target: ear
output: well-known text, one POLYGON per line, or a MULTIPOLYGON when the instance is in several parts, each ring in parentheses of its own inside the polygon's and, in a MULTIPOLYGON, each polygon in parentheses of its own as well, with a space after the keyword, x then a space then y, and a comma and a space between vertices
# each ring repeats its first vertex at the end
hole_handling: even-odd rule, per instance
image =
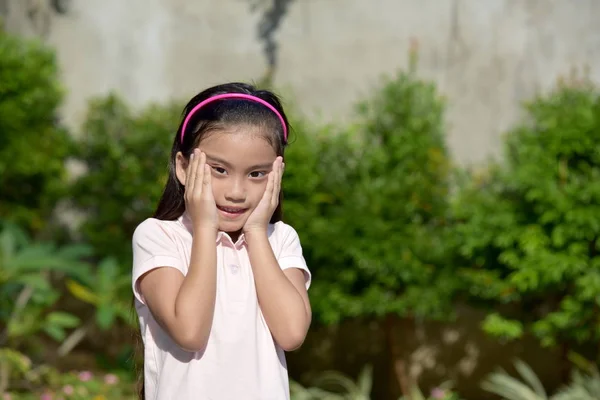
POLYGON ((175 164, 176 162, 176 174, 177 178, 181 184, 185 186, 186 179, 187 175, 187 168, 189 164, 188 158, 187 160, 182 153, 183 152, 178 152, 176 155, 175 164))

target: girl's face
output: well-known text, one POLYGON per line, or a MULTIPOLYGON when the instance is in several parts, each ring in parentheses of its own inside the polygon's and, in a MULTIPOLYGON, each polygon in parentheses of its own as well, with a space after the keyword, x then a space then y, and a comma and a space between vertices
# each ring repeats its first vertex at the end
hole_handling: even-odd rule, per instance
POLYGON ((211 168, 213 193, 218 212, 219 222, 219 230, 230 233, 237 233, 242 229, 248 217, 260 202, 266 187, 268 174, 271 170, 277 155, 274 149, 265 138, 258 127, 250 126, 241 126, 228 130, 213 132, 200 142, 198 148, 206 154, 207 163, 211 168))

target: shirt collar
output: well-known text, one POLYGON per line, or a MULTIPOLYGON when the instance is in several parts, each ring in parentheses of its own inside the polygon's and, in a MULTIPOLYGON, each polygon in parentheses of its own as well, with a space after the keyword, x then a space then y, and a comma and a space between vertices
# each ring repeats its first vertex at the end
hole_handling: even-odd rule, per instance
MULTIPOLYGON (((237 247, 241 246, 245 244, 245 237, 243 233, 241 233, 236 243, 233 242, 229 234, 222 231, 218 231, 216 238, 216 243, 222 243, 227 242, 237 247)), ((185 227, 190 234, 193 234, 193 227, 191 219, 186 211, 178 218, 179 222, 185 227)))

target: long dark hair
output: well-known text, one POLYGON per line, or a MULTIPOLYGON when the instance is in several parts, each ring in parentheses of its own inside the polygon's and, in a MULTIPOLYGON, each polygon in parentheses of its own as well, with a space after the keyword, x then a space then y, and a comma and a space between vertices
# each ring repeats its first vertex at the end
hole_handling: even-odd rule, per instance
MULTIPOLYGON (((194 107, 209 98, 220 94, 231 93, 240 93, 255 96, 269 103, 277 110, 284 120, 286 132, 290 131, 289 123, 279 99, 274 93, 266 90, 260 90, 249 84, 235 82, 215 86, 207 89, 194 96, 184 108, 181 122, 174 138, 169 161, 169 175, 164 189, 153 217, 162 220, 176 220, 185 212, 184 187, 176 177, 176 156, 180 151, 187 160, 193 151, 207 134, 235 125, 249 125, 261 127, 263 132, 267 133, 266 139, 273 147, 277 155, 283 157, 287 142, 284 137, 284 130, 278 117, 270 110, 262 104, 242 99, 227 99, 217 100, 208 104, 195 112, 187 126, 183 142, 181 140, 183 122, 194 107)), ((145 400, 143 369, 138 364, 137 369, 138 392, 140 400, 145 400)), ((136 353, 143 356, 143 348, 140 328, 135 333, 135 341, 136 353)), ((271 219, 271 223, 282 220, 282 193, 280 193, 279 204, 271 219)))

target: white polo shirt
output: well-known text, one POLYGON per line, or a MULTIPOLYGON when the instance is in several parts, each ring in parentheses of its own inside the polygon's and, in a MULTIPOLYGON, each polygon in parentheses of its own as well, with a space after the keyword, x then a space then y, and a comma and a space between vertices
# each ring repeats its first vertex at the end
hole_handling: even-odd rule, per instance
MULTIPOLYGON (((157 267, 173 267, 186 274, 189 266, 192 241, 192 231, 189 217, 185 214, 176 221, 166 221, 150 218, 139 224, 133 236, 133 267, 132 280, 136 306, 144 345, 144 376, 146 400, 282 400, 290 397, 286 362, 284 352, 274 341, 259 306, 253 275, 243 234, 235 244, 226 233, 220 232, 217 236, 217 284, 215 310, 209 339, 205 351, 193 353, 181 349, 158 324, 147 307, 139 289, 138 280, 143 274, 157 267)), ((310 287, 311 275, 302 254, 302 250, 297 233, 292 227, 282 222, 269 225, 269 240, 281 268, 298 268, 304 271, 306 279, 306 288, 310 287)))

